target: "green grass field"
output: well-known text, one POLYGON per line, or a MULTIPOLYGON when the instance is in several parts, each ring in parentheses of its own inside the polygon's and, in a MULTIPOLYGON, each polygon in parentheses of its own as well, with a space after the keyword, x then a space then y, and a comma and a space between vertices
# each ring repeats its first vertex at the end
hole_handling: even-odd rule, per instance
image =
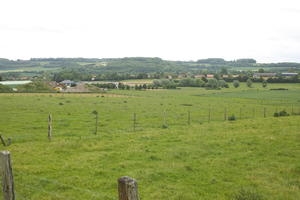
POLYGON ((12 145, 0 148, 9 150, 12 155, 16 194, 18 199, 51 200, 64 199, 117 199, 117 179, 122 176, 130 176, 138 180, 141 200, 188 200, 209 199, 256 200, 266 199, 275 200, 297 200, 300 196, 300 115, 276 118, 272 116, 275 111, 285 110, 289 113, 300 113, 300 84, 271 84, 265 89, 255 83, 253 88, 247 88, 243 83, 239 89, 206 90, 202 88, 184 88, 173 90, 128 91, 113 90, 103 94, 0 94, 0 131, 3 136, 12 138, 12 145), (50 112, 53 117, 53 140, 49 142, 47 136, 47 117, 50 112), (98 134, 94 135, 95 123, 94 109, 99 112, 99 123, 98 134), (227 117, 235 114, 237 121, 224 121, 225 109, 227 117), (133 131, 133 113, 136 113, 137 119, 136 131, 133 131), (270 90, 270 88, 287 88, 288 90, 270 90), (188 125, 188 112, 190 112, 190 125, 188 125))

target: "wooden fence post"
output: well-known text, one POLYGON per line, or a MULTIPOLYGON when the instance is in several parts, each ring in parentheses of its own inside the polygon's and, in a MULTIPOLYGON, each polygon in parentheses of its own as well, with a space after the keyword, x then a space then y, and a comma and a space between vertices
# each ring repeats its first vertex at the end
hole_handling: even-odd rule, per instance
POLYGON ((98 111, 96 114, 96 118, 95 131, 95 136, 97 134, 98 130, 98 111))
POLYGON ((242 108, 240 108, 240 119, 242 119, 242 108))
POLYGON ((48 137, 49 141, 51 141, 52 135, 52 116, 49 112, 48 121, 48 137))
POLYGON ((6 200, 15 200, 14 185, 13 174, 12 170, 12 166, 10 156, 10 152, 8 151, 1 151, 0 156, 1 154, 1 173, 3 178, 2 182, 3 186, 3 199, 6 200))
POLYGON ((6 146, 5 140, 3 139, 2 135, 0 135, 0 139, 4 147, 5 146, 6 146))
POLYGON ((136 113, 134 113, 133 116, 133 129, 135 132, 136 128, 136 113))
POLYGON ((162 126, 167 127, 168 126, 167 123, 167 116, 166 111, 165 109, 163 114, 164 120, 164 125, 162 126))
POLYGON ((139 200, 138 190, 138 186, 136 180, 131 178, 127 176, 125 176, 118 179, 118 186, 119 200, 139 200))

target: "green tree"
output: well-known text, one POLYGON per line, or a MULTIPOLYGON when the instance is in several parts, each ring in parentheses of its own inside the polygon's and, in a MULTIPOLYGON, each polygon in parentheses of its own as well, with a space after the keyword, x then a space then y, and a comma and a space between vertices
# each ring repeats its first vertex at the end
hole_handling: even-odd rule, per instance
POLYGON ((267 86, 267 81, 265 80, 263 80, 262 85, 263 88, 266 88, 267 86))
POLYGON ((219 87, 219 84, 217 79, 213 78, 212 78, 210 79, 209 79, 206 85, 207 87, 215 89, 219 87))
POLYGON ((233 83, 233 86, 236 88, 238 88, 240 85, 239 81, 237 80, 236 79, 233 83))
POLYGON ((249 88, 251 88, 253 83, 251 79, 248 79, 246 83, 249 88))
POLYGON ((265 72, 263 68, 261 68, 257 71, 260 73, 264 73, 265 72))
POLYGON ((228 71, 224 66, 221 70, 221 74, 228 74, 228 71))

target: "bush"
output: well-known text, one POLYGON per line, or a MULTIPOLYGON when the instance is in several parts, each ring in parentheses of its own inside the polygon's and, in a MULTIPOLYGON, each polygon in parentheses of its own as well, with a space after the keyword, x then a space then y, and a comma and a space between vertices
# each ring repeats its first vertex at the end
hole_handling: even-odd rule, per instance
POLYGON ((289 116, 289 112, 288 114, 285 110, 283 110, 279 112, 275 112, 273 116, 276 117, 289 116))
POLYGON ((250 89, 252 87, 252 83, 253 83, 251 79, 248 79, 246 82, 247 85, 250 89))
POLYGON ((262 85, 263 88, 266 88, 267 86, 267 81, 265 80, 263 80, 262 85))
POLYGON ((236 88, 238 88, 240 85, 239 81, 235 80, 233 83, 233 86, 236 88))
POLYGON ((235 121, 236 119, 235 115, 232 115, 228 117, 228 121, 235 121))
POLYGON ((217 79, 213 78, 210 79, 209 78, 207 84, 206 82, 206 87, 210 89, 218 89, 219 87, 219 83, 217 79))
POLYGON ((163 129, 167 129, 168 127, 168 125, 164 124, 162 126, 163 129))

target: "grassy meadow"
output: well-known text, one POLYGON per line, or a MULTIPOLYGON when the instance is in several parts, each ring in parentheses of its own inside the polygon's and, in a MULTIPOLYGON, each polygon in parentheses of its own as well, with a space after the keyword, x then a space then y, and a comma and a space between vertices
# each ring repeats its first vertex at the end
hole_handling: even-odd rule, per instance
POLYGON ((12 138, 12 144, 7 147, 0 146, 2 150, 9 150, 12 155, 16 194, 18 199, 48 200, 89 199, 117 200, 117 179, 125 175, 137 179, 141 200, 200 200, 260 200, 264 199, 277 200, 295 200, 300 198, 300 115, 274 118, 274 112, 284 110, 290 113, 300 113, 300 84, 269 84, 267 88, 262 88, 260 84, 254 84, 252 89, 242 84, 240 88, 233 88, 218 90, 208 90, 201 88, 184 88, 173 90, 153 90, 141 91, 113 90, 100 94, 0 94, 0 133, 6 138, 12 138), (50 143, 47 137, 47 119, 50 112, 53 118, 53 137, 50 143), (99 113, 98 132, 95 136, 95 120, 94 109, 99 113), (228 121, 223 119, 235 115, 236 121, 228 121), (133 131, 133 116, 136 112, 136 127, 133 131), (269 90, 272 88, 286 88, 289 90, 269 90))

